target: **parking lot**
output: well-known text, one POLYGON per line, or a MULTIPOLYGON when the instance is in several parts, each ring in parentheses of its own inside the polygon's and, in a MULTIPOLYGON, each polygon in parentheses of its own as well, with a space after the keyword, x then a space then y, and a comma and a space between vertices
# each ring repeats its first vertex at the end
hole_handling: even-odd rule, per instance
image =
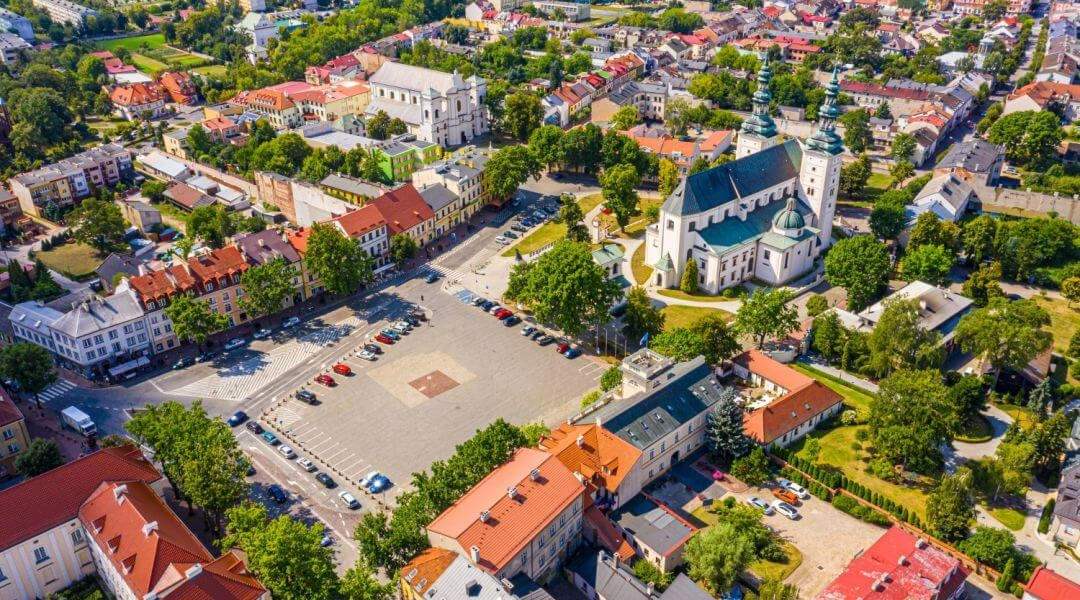
POLYGON ((322 386, 311 379, 302 387, 317 394, 316 404, 310 405, 292 397, 274 402, 260 420, 303 457, 309 457, 351 490, 355 482, 374 469, 383 472, 396 484, 378 499, 388 504, 408 484, 412 473, 427 468, 432 461, 449 457, 455 446, 498 417, 519 425, 541 419, 550 425, 575 411, 582 395, 594 386, 606 366, 584 356, 569 360, 555 352, 556 344, 542 347, 520 335, 521 325, 505 328, 498 320, 454 295, 442 293, 433 285, 413 291, 424 291, 425 301, 420 303, 429 319, 391 345, 380 344, 384 351, 373 362, 356 357, 359 342, 377 333, 386 323, 364 324, 366 334, 340 345, 336 361, 349 366, 353 373, 347 377, 332 372, 333 360, 321 367, 336 380, 336 386, 322 386))

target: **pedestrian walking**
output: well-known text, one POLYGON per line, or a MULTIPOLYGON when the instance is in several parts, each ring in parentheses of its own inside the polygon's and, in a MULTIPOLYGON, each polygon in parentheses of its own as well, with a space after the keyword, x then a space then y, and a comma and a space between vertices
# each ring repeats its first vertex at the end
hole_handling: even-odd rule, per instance
POLYGON ((420 297, 421 302, 425 301, 424 300, 424 296, 422 294, 420 297))

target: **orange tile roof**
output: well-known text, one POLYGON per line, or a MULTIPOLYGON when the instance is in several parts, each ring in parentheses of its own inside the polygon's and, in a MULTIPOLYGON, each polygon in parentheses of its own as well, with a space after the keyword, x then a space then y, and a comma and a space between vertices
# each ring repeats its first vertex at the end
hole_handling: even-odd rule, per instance
POLYGON ((188 579, 179 586, 170 590, 167 597, 171 600, 255 600, 268 594, 260 582, 249 572, 245 564, 235 552, 231 550, 218 558, 202 566, 202 572, 188 579))
POLYGON ((15 404, 5 389, 0 388, 0 426, 6 426, 16 422, 24 420, 24 416, 19 408, 15 404))
POLYGON ((404 565, 400 571, 400 579, 405 585, 409 585, 420 596, 425 596, 428 590, 438 579, 446 569, 450 567, 458 556, 456 552, 441 548, 427 548, 404 565))
POLYGON ((480 549, 479 567, 494 575, 513 559, 550 523, 567 508, 583 498, 584 486, 555 456, 536 449, 524 448, 516 451, 507 462, 494 470, 428 526, 427 530, 456 540, 463 550, 475 546, 480 549), (486 522, 481 521, 482 511, 487 511, 489 515, 486 522), (508 488, 516 489, 515 498, 509 497, 508 488), (531 475, 533 471, 538 472, 535 481, 531 475))
POLYGON ((387 221, 381 212, 373 205, 369 203, 357 209, 335 218, 330 219, 325 223, 336 224, 349 237, 354 239, 379 228, 387 225, 387 221))
POLYGON ((166 269, 129 278, 129 286, 139 294, 143 303, 168 298, 175 294, 195 290, 195 280, 183 265, 175 265, 166 269))
POLYGON ((136 597, 142 597, 151 592, 160 592, 182 581, 187 570, 194 565, 211 561, 213 557, 153 490, 142 481, 102 483, 80 508, 79 517, 87 531, 136 597))
POLYGON ((591 526, 596 531, 599 543, 608 551, 618 555, 624 562, 629 562, 635 557, 635 552, 632 546, 619 534, 618 530, 607 516, 599 508, 591 504, 585 509, 584 518, 591 526))
POLYGON ((310 228, 300 227, 299 229, 288 233, 288 241, 302 256, 306 253, 308 241, 311 232, 310 228))
POLYGON ((1046 81, 1037 81, 1029 84, 1017 90, 1008 96, 1008 100, 1014 100, 1020 97, 1027 96, 1042 108, 1052 101, 1062 101, 1073 102, 1080 101, 1080 85, 1059 83, 1046 81))
POLYGON ((226 130, 237 126, 235 122, 227 116, 220 115, 211 119, 204 120, 201 124, 205 129, 212 130, 226 130))
POLYGON ((791 430, 811 420, 841 402, 843 398, 829 387, 782 364, 756 350, 751 350, 733 359, 736 363, 747 368, 751 372, 787 390, 786 394, 763 407, 744 415, 744 433, 762 444, 769 444, 791 430))
POLYGON ((584 475, 589 484, 615 492, 641 456, 641 451, 610 432, 594 424, 576 425, 564 423, 540 439, 540 448, 554 455, 570 470, 584 475), (580 437, 581 445, 577 444, 580 437))
POLYGON ((389 227, 390 235, 404 232, 426 221, 434 218, 434 213, 414 186, 410 183, 385 193, 371 201, 381 214, 389 227))
POLYGON ((161 86, 155 83, 143 84, 145 83, 137 83, 127 86, 117 86, 113 88, 110 94, 110 100, 115 104, 122 106, 135 106, 153 103, 164 99, 161 86))
POLYGON ((234 246, 228 246, 205 254, 190 258, 188 262, 195 277, 203 281, 211 280, 215 281, 228 276, 246 271, 250 266, 238 248, 234 246))

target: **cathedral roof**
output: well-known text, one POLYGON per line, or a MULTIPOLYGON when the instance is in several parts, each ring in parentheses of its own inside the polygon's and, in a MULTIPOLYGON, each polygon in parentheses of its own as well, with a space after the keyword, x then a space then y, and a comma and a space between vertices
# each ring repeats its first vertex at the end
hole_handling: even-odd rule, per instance
POLYGON ((789 199, 785 208, 777 212, 773 220, 773 225, 779 229, 788 230, 794 230, 803 228, 806 225, 803 218, 796 208, 796 202, 794 198, 789 199))
POLYGON ((802 150, 797 140, 789 139, 783 143, 687 177, 663 204, 663 212, 681 216, 698 214, 736 199, 751 196, 763 190, 798 178, 802 157, 802 150))
MULTIPOLYGON (((812 227, 802 227, 800 232, 793 237, 779 234, 772 231, 774 208, 778 203, 771 203, 748 213, 745 222, 736 217, 730 217, 698 231, 699 235, 715 254, 722 255, 740 246, 760 240, 768 246, 781 250, 788 248, 819 233, 819 229, 812 227)), ((796 201, 791 209, 804 221, 813 213, 809 207, 796 201)))

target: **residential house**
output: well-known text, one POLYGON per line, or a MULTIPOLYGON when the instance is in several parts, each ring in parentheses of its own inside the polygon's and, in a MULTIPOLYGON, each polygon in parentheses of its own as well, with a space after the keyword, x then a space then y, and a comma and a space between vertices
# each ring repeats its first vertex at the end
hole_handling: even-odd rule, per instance
POLYGON ((16 474, 15 461, 20 454, 29 446, 31 439, 24 416, 5 389, 0 388, 0 480, 6 480, 16 474))
POLYGON ((178 128, 167 132, 162 135, 163 145, 163 149, 167 153, 185 160, 192 160, 187 140, 190 126, 178 128))
POLYGON ((1080 114, 1080 85, 1074 84, 1057 83, 1049 81, 1035 81, 1013 92, 1007 97, 1002 115, 1023 111, 1037 111, 1048 110, 1059 111, 1064 121, 1072 123, 1080 114))
POLYGON ((190 105, 195 104, 198 100, 198 93, 193 81, 188 73, 183 71, 167 71, 160 76, 160 83, 164 90, 168 95, 172 102, 183 105, 190 105))
POLYGON ((993 186, 997 183, 1005 158, 1005 150, 1003 146, 994 145, 982 140, 974 139, 954 144, 940 161, 935 165, 933 173, 935 177, 946 174, 954 174, 973 186, 993 186))
POLYGON ((399 234, 404 234, 416 241, 421 249, 435 238, 434 213, 414 186, 410 183, 387 192, 373 199, 371 203, 382 215, 388 227, 387 235, 391 238, 399 234))
POLYGON ((401 568, 399 578, 401 597, 405 600, 429 600, 433 598, 468 598, 472 600, 509 600, 512 596, 499 580, 482 570, 459 554, 451 550, 436 547, 423 550, 401 568))
POLYGON ((921 281, 913 281, 882 300, 865 309, 856 315, 838 308, 834 309, 846 327, 869 333, 880 319, 884 311, 886 302, 897 299, 916 300, 919 308, 919 326, 925 330, 936 331, 943 335, 942 344, 951 342, 952 333, 959 321, 972 307, 972 300, 945 288, 940 288, 921 281))
POLYGON ((236 243, 246 260, 253 266, 263 265, 275 260, 281 260, 293 268, 294 274, 291 278, 291 282, 296 291, 291 297, 286 298, 282 308, 301 303, 305 298, 300 253, 288 242, 288 234, 274 229, 267 229, 260 232, 240 235, 235 238, 236 243))
POLYGON ((96 189, 111 186, 134 176, 131 152, 120 144, 107 143, 35 170, 20 174, 9 179, 10 190, 18 199, 23 213, 42 217, 42 211, 50 208, 64 210, 75 206, 78 202, 94 193, 96 189))
POLYGON ((16 34, 5 31, 0 31, 0 64, 9 65, 13 65, 18 61, 22 53, 32 47, 31 44, 16 34))
POLYGON ((220 116, 202 121, 200 125, 205 131, 209 139, 214 142, 220 144, 224 144, 228 143, 233 139, 241 135, 241 129, 237 122, 227 116, 220 116))
POLYGON ((363 205, 387 191, 387 187, 367 182, 361 179, 338 173, 332 173, 319 182, 319 187, 330 195, 343 200, 350 204, 363 205))
POLYGON ((420 196, 434 214, 433 226, 435 238, 439 238, 445 232, 452 230, 460 218, 461 206, 461 200, 459 196, 450 190, 444 184, 438 183, 419 189, 420 196))
POLYGON ((827 588, 816 596, 816 600, 855 600, 861 598, 905 598, 913 600, 954 600, 965 596, 968 572, 959 560, 898 526, 893 526, 868 548, 851 561, 845 571, 830 583, 827 588))
POLYGON ((1022 600, 1070 600, 1080 596, 1080 584, 1041 565, 1036 567, 1024 590, 1022 600))
POLYGON ((453 228, 470 217, 488 203, 489 196, 483 170, 489 158, 486 154, 474 150, 464 153, 455 155, 419 168, 412 173, 411 178, 413 184, 421 191, 430 186, 441 184, 458 197, 460 205, 457 209, 452 210, 436 221, 437 236, 447 229, 453 228))
POLYGON ((685 545, 698 529, 671 509, 647 494, 639 494, 609 515, 612 522, 639 556, 663 572, 670 572, 683 563, 683 552, 685 545))
POLYGON ((388 224, 382 212, 372 204, 368 204, 325 222, 335 226, 344 236, 361 241, 362 248, 373 258, 376 273, 386 270, 393 266, 389 254, 389 240, 390 236, 388 224))
POLYGON ((166 182, 175 181, 184 181, 194 176, 194 171, 184 163, 173 159, 157 151, 153 151, 138 157, 138 164, 141 170, 152 177, 166 182))
POLYGON ((940 220, 958 223, 965 215, 971 202, 977 199, 973 190, 969 184, 956 174, 950 173, 934 177, 923 187, 906 209, 912 223, 923 212, 933 212, 940 220))
POLYGON ((163 223, 160 211, 146 202, 136 199, 124 199, 119 202, 121 213, 126 221, 143 233, 148 233, 159 228, 163 223))
POLYGON ((19 199, 5 188, 0 187, 0 234, 17 231, 19 229, 18 225, 26 219, 20 206, 19 199))
POLYGON ((86 21, 90 17, 97 17, 98 13, 96 10, 77 4, 68 0, 32 0, 32 4, 36 7, 43 9, 49 16, 52 22, 60 24, 68 23, 76 28, 80 28, 86 21))
POLYGON ((188 259, 187 264, 200 293, 200 298, 208 301, 212 310, 227 315, 229 320, 229 327, 233 327, 248 320, 248 316, 239 303, 243 291, 240 285, 240 277, 250 266, 242 252, 235 245, 208 252, 202 253, 188 259))
POLYGON ((838 414, 843 406, 843 397, 818 381, 784 365, 756 349, 752 349, 733 359, 734 374, 747 384, 737 388, 746 412, 744 416, 744 431, 747 436, 763 446, 777 445, 786 446, 802 438, 815 429, 817 425, 838 414))
POLYGON ((419 67, 390 62, 384 63, 370 79, 371 100, 364 113, 370 117, 381 111, 393 118, 400 118, 412 133, 420 140, 440 146, 466 145, 489 130, 486 107, 483 102, 486 95, 486 82, 475 75, 464 80, 457 72, 450 74, 419 67))
POLYGON ((590 600, 709 600, 714 597, 698 586, 682 572, 678 574, 664 592, 657 590, 654 584, 640 581, 632 572, 628 563, 616 556, 601 551, 597 553, 582 553, 568 566, 567 579, 590 600))
POLYGON ((141 120, 145 117, 154 118, 164 114, 166 106, 166 96, 164 88, 160 84, 152 83, 134 83, 134 84, 114 86, 109 93, 110 100, 113 104, 116 115, 130 121, 141 120))
POLYGON ((300 267, 302 276, 304 297, 309 298, 317 296, 321 294, 325 291, 325 287, 319 275, 307 266, 306 262, 303 259, 307 251, 307 243, 309 239, 311 231, 310 227, 301 227, 296 230, 290 230, 287 234, 289 243, 297 252, 301 257, 300 267))
POLYGON ((0 8, 0 30, 13 32, 28 42, 35 42, 35 36, 32 24, 30 20, 12 11, 5 8, 0 8))
POLYGON ((95 273, 99 278, 104 289, 109 292, 113 291, 116 285, 125 277, 133 277, 140 274, 141 261, 129 254, 118 254, 114 252, 108 255, 104 261, 95 269, 95 273))
MULTIPOLYGON (((953 0, 953 12, 958 15, 971 15, 980 16, 984 8, 989 0, 953 0)), ((1029 14, 1032 7, 1031 0, 1009 0, 1007 6, 1006 15, 1014 17, 1023 14, 1029 14)))
POLYGON ((194 209, 213 205, 215 201, 211 196, 183 182, 174 182, 166 188, 164 195, 165 198, 178 207, 188 212, 194 211, 194 209))
POLYGON ((1054 542, 1064 544, 1074 549, 1080 548, 1080 466, 1073 466, 1062 473, 1050 526, 1049 535, 1054 542))
POLYGON ((675 138, 667 134, 657 136, 635 135, 633 130, 622 134, 634 139, 645 152, 655 155, 661 159, 667 159, 675 163, 679 168, 680 177, 686 177, 689 173, 690 169, 697 160, 703 159, 711 163, 730 148, 734 132, 727 130, 722 130, 702 133, 700 137, 692 139, 686 138, 675 138))
POLYGON ((523 448, 517 450, 505 463, 494 470, 427 526, 426 531, 432 546, 449 549, 467 556, 474 565, 499 579, 509 579, 520 573, 540 583, 553 576, 557 568, 579 544, 584 508, 585 486, 557 457, 541 450, 523 448))

